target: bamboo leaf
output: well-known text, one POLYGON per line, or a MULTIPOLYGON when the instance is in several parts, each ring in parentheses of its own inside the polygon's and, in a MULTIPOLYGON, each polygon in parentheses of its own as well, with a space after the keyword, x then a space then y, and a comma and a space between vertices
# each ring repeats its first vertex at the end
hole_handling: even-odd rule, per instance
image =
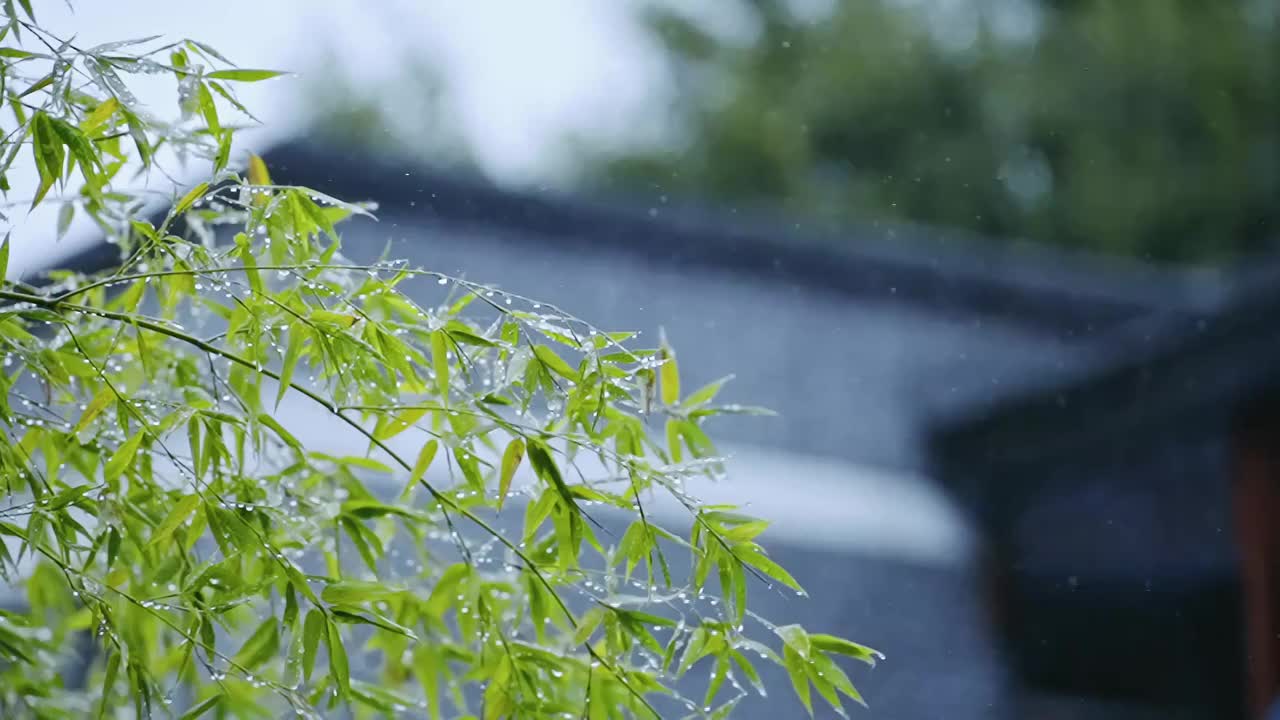
POLYGON ((195 186, 182 197, 174 207, 172 215, 176 216, 181 214, 187 210, 207 192, 209 187, 209 183, 203 182, 195 186))
POLYGON ((327 627, 326 641, 329 652, 330 674, 338 688, 340 696, 350 693, 350 674, 348 658, 338 626, 331 621, 326 623, 327 627))
POLYGON ((171 534, 181 525, 186 522, 200 505, 201 500, 198 495, 193 494, 184 496, 176 502, 168 515, 152 533, 150 541, 150 546, 154 547, 166 542, 171 534))
POLYGON ((401 495, 401 499, 407 499, 415 485, 419 483, 430 466, 438 450, 439 444, 438 440, 432 439, 423 445, 412 469, 409 480, 401 495))
POLYGON ((431 336, 431 353, 437 391, 443 404, 447 404, 449 395, 449 363, 447 351, 448 340, 444 330, 434 330, 431 336))
POLYGON ((303 649, 302 662, 304 679, 309 682, 314 668, 316 655, 321 637, 326 631, 327 625, 322 611, 318 609, 312 609, 305 617, 303 631, 303 649))
POLYGON ((674 350, 667 345, 664 338, 660 351, 660 357, 663 362, 659 368, 660 382, 660 395, 663 405, 674 406, 678 403, 680 395, 680 378, 674 350))
POLYGON ((256 82, 269 79, 283 75, 284 73, 280 71, 257 69, 230 69, 210 72, 205 75, 206 78, 220 80, 225 80, 241 82, 256 82))
POLYGON ((277 620, 273 617, 269 617, 259 625, 237 653, 234 659, 235 663, 248 669, 254 669, 275 655, 279 649, 279 629, 277 620))
POLYGON ((119 108, 119 102, 113 96, 102 102, 80 122, 80 128, 82 132, 92 135, 94 131, 105 124, 116 112, 119 108))
POLYGON ((852 657, 871 666, 875 666, 878 659, 884 658, 881 653, 869 647, 832 635, 817 633, 809 635, 811 646, 825 652, 832 652, 852 657))
POLYGON ((104 468, 104 477, 109 482, 116 480, 133 461, 146 432, 140 429, 118 447, 108 460, 104 468))
POLYGON ((810 694, 809 678, 806 669, 807 663, 803 657, 788 645, 784 650, 784 666, 791 681, 796 694, 812 718, 813 712, 810 694))
POLYGON ((524 455, 525 449, 525 441, 520 438, 515 438, 508 445, 502 457, 498 493, 498 509, 501 509, 508 494, 513 477, 524 455))
POLYGON ((266 186, 271 185, 271 178, 264 161, 261 157, 251 154, 248 161, 248 179, 250 184, 257 186, 266 186))
POLYGON ((201 701, 192 707, 180 716, 179 720, 194 720, 220 704, 224 696, 221 694, 216 694, 201 701))
POLYGON ((550 348, 543 345, 535 345, 533 348, 534 355, 550 370, 560 376, 576 382, 580 379, 577 371, 571 367, 568 363, 550 348))

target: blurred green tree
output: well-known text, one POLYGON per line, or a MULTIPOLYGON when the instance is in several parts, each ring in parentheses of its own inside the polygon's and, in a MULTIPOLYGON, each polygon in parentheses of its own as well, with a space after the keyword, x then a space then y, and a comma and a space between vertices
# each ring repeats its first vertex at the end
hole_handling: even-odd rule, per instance
POLYGON ((899 219, 947 225, 988 234, 1163 261, 1220 261, 1263 246, 1276 232, 1280 209, 1280 46, 1276 5, 1268 0, 969 0, 951 3, 874 0, 834 3, 823 11, 785 0, 744 0, 750 32, 733 34, 669 7, 651 10, 647 21, 669 55, 676 80, 676 138, 668 148, 590 149, 586 177, 632 189, 653 188, 723 201, 756 203, 840 219, 899 219))

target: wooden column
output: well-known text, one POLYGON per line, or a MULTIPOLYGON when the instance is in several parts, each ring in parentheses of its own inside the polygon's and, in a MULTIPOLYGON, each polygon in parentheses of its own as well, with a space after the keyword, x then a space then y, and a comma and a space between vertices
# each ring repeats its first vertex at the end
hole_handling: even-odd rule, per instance
POLYGON ((1246 413, 1236 428, 1233 476, 1236 528, 1240 552, 1246 638, 1246 666, 1249 707, 1253 718, 1262 720, 1267 710, 1280 696, 1280 414, 1272 411, 1246 413))

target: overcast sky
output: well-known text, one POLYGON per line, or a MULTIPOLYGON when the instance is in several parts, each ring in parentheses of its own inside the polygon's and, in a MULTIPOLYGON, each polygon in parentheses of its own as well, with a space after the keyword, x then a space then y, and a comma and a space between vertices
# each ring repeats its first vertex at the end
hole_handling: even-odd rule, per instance
MULTIPOLYGON (((75 35, 82 46, 158 33, 171 38, 190 37, 211 44, 241 66, 291 70, 305 76, 328 51, 337 54, 351 80, 377 88, 388 87, 405 52, 428 51, 436 58, 452 91, 461 125, 481 165, 495 177, 523 181, 538 177, 569 133, 610 134, 641 117, 662 74, 626 3, 597 0, 542 0, 536 3, 515 3, 498 0, 382 0, 376 4, 351 0, 222 0, 204 3, 177 3, 155 0, 79 1, 72 13, 63 3, 41 3, 40 23, 63 36, 75 35)), ((304 128, 308 116, 301 97, 306 78, 284 78, 243 88, 242 99, 265 122, 264 130, 245 136, 245 148, 259 150, 304 128)), ((18 209, 10 215, 14 240, 9 275, 36 270, 92 240, 93 228, 79 222, 59 245, 52 245, 56 208, 49 206, 27 215, 18 209)), ((158 115, 171 117, 177 112, 171 79, 132 76, 140 100, 158 115)), ((34 187, 32 168, 15 168, 10 181, 16 187, 34 187)), ((165 179, 152 176, 149 184, 167 191, 165 179)))

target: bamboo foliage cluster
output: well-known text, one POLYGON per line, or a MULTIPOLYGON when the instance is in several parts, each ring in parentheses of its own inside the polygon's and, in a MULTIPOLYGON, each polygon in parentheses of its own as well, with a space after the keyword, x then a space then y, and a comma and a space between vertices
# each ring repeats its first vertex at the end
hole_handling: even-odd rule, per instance
MULTIPOLYGON (((767 524, 732 507, 704 505, 685 489, 688 478, 724 473, 704 424, 716 415, 752 409, 716 404, 722 382, 685 393, 671 348, 636 348, 634 334, 601 331, 558 308, 461 279, 395 262, 357 265, 340 254, 339 222, 375 211, 301 187, 273 184, 262 160, 250 156, 244 172, 231 164, 235 123, 253 119, 234 94, 238 84, 272 79, 278 72, 238 68, 205 44, 147 38, 85 48, 40 28, 27 2, 5 2, 0 93, 6 106, 0 175, 10 214, 56 202, 61 233, 81 214, 121 249, 120 265, 101 273, 54 272, 38 286, 8 279, 0 287, 0 494, 0 576, 17 601, 0 613, 0 716, 41 718, 88 717, 322 717, 341 709, 360 717, 580 718, 725 717, 761 687, 755 664, 763 659, 786 667, 800 702, 812 712, 812 692, 842 712, 841 696, 862 702, 837 657, 875 664, 876 651, 840 638, 766 620, 748 609, 748 593, 801 589, 759 544, 767 524), (131 173, 163 174, 169 158, 207 164, 210 178, 173 199, 164 218, 147 218, 147 196, 126 183, 131 173), (173 77, 180 110, 173 120, 159 118, 135 98, 124 78, 141 73, 173 77), (664 529, 645 513, 646 503, 662 493, 687 509, 689 532, 664 529), (28 157, 39 176, 35 187, 9 187, 7 176, 28 157), (694 694, 682 678, 697 666, 711 679, 694 694), (338 438, 353 440, 362 452, 343 452, 338 438), (81 681, 70 680, 76 662, 89 668, 81 681), (302 424, 329 427, 319 441, 302 424)), ((0 276, 8 265, 8 237, 0 250, 0 276)))

